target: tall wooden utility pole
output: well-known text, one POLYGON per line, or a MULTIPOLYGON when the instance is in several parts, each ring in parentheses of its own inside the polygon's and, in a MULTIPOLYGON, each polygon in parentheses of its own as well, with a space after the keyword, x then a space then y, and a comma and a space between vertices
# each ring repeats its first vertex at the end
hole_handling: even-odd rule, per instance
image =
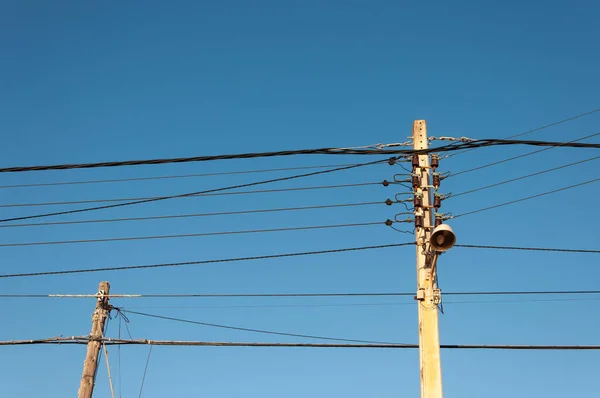
POLYGON ((92 318, 92 327, 89 341, 87 347, 87 352, 84 364, 83 373, 78 394, 78 398, 92 398, 93 391, 95 383, 95 378, 97 370, 98 357, 101 349, 101 343, 98 339, 104 338, 103 334, 107 317, 109 312, 108 296, 110 289, 110 284, 107 282, 101 282, 98 289, 96 306, 92 318))
MULTIPOLYGON (((416 198, 421 198, 422 206, 418 206, 415 200, 415 218, 417 281, 417 294, 419 330, 420 373, 421 385, 421 398, 443 398, 442 389, 438 313, 438 305, 440 301, 440 293, 434 276, 435 259, 430 250, 429 241, 433 229, 431 205, 431 198, 433 191, 430 181, 431 171, 428 154, 423 154, 413 159, 413 185, 416 198)), ((413 149, 417 150, 428 149, 428 138, 425 120, 415 120, 413 126, 413 149)))

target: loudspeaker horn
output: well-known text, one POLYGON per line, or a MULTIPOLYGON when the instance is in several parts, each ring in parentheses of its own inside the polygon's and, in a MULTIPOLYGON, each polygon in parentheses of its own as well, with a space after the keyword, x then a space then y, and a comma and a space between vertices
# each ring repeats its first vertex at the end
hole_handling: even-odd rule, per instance
POLYGON ((441 224, 435 228, 430 238, 430 242, 432 249, 438 252, 444 252, 448 250, 453 247, 456 242, 456 237, 452 229, 449 225, 445 224, 441 224))

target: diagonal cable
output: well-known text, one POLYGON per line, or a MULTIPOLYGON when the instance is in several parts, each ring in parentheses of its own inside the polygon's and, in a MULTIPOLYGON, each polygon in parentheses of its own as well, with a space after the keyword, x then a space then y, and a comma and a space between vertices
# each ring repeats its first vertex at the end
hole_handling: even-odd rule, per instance
POLYGON ((450 217, 453 219, 493 209, 533 199, 552 194, 571 189, 600 181, 600 178, 596 178, 591 180, 561 188, 526 197, 483 208, 471 211, 454 216, 450 217))
POLYGON ((63 241, 44 241, 13 243, 0 243, 0 247, 13 247, 74 244, 112 242, 125 241, 132 241, 181 238, 215 236, 236 235, 262 233, 266 233, 313 230, 325 229, 348 228, 379 225, 384 225, 384 222, 365 222, 363 223, 355 223, 311 226, 262 229, 212 232, 180 234, 164 235, 142 236, 92 239, 65 240, 63 241))
POLYGON ((301 334, 280 332, 260 329, 245 328, 227 325, 209 323, 190 320, 146 313, 127 310, 125 309, 121 309, 122 312, 148 317, 178 322, 211 327, 248 332, 282 336, 297 337, 322 340, 337 341, 374 344, 398 344, 396 343, 389 343, 377 341, 351 339, 327 337, 323 336, 301 334))

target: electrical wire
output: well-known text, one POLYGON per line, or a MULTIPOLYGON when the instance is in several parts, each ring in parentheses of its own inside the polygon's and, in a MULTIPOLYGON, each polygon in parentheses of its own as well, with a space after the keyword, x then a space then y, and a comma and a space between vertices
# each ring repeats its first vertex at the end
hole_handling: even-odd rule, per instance
MULTIPOLYGON (((117 346, 118 375, 119 397, 122 398, 122 376, 121 355, 121 346, 117 346)), ((118 313, 117 317, 119 318, 118 329, 118 339, 121 339, 121 332, 122 314, 118 313)))
POLYGON ((115 398, 115 396, 112 378, 111 374, 110 365, 108 354, 108 351, 104 342, 102 346, 105 356, 106 363, 108 376, 110 390, 111 392, 111 398, 115 398))
MULTIPOLYGON (((10 218, 0 220, 0 222, 16 221, 21 220, 85 212, 139 204, 170 199, 187 197, 228 190, 289 180, 339 171, 364 166, 382 163, 390 159, 342 167, 334 169, 323 170, 315 172, 262 181, 231 186, 196 192, 191 192, 182 194, 149 198, 127 202, 81 209, 76 209, 64 211, 33 215, 10 218)), ((553 147, 596 148, 600 148, 600 144, 587 144, 571 142, 567 143, 534 141, 517 141, 490 139, 464 142, 460 147, 481 147, 495 145, 513 145, 518 144, 553 147)), ((423 150, 411 151, 411 153, 427 153, 442 149, 442 147, 423 150)), ((11 171, 26 171, 22 168, 9 168, 0 170, 11 171)), ((46 169, 51 166, 35 166, 32 170, 46 169)), ((74 165, 62 165, 70 168, 74 165)), ((99 164, 93 167, 103 167, 107 165, 99 166, 99 164)), ((86 167, 90 166, 92 164, 87 164, 86 167)))
POLYGON ((594 157, 579 161, 548 169, 533 173, 519 177, 488 185, 452 195, 451 198, 453 198, 477 192, 509 183, 540 175, 562 169, 576 165, 588 162, 595 160, 600 159, 600 156, 594 157))
MULTIPOLYGON (((145 339, 130 340, 105 338, 100 340, 109 345, 142 345, 165 346, 179 346, 244 347, 313 348, 370 348, 393 349, 419 349, 419 344, 342 344, 320 343, 280 343, 258 342, 218 342, 196 341, 155 340, 145 339)), ((464 344, 441 344, 440 348, 447 349, 490 350, 567 350, 571 351, 592 350, 600 350, 600 345, 500 345, 464 344)), ((87 336, 75 336, 64 338, 58 338, 0 341, 0 346, 41 345, 47 345, 51 344, 62 345, 74 344, 79 345, 87 345, 89 341, 97 341, 87 336)))
POLYGON ((544 196, 552 194, 570 189, 589 184, 596 182, 600 180, 600 178, 590 180, 569 186, 545 192, 527 197, 514 200, 476 210, 471 211, 457 215, 451 217, 454 219, 468 215, 477 213, 501 207, 516 203, 517 203, 544 196))
POLYGON ((561 290, 555 291, 551 290, 541 291, 492 291, 456 292, 444 292, 443 295, 472 295, 476 296, 487 295, 499 296, 512 295, 527 295, 525 296, 534 295, 591 295, 600 294, 600 290, 561 290))
POLYGON ((328 168, 334 168, 350 166, 354 164, 331 164, 329 165, 301 166, 295 167, 247 170, 224 172, 204 173, 186 174, 159 176, 123 178, 113 179, 91 180, 65 181, 61 181, 45 183, 20 184, 6 185, 0 185, 0 189, 6 189, 55 186, 64 186, 89 184, 112 183, 146 181, 170 179, 176 179, 204 177, 240 175, 262 173, 288 171, 304 170, 328 168))
MULTIPOLYGON (((0 278, 30 277, 39 276, 60 275, 95 272, 110 271, 117 271, 182 266, 245 261, 292 257, 359 251, 377 249, 408 246, 415 245, 414 241, 404 243, 368 246, 307 252, 287 253, 260 256, 244 257, 171 263, 163 263, 144 265, 136 265, 96 268, 55 271, 47 271, 32 273, 4 274, 0 274, 0 278)), ((332 294, 310 293, 308 294, 256 294, 252 295, 244 294, 199 294, 194 296, 201 297, 246 297, 293 296, 297 297, 302 296, 334 296, 338 295, 342 296, 395 295, 399 293, 380 293, 332 294)), ((553 251, 581 253, 600 253, 598 250, 575 249, 539 248, 512 247, 492 246, 460 245, 454 245, 459 247, 480 248, 492 248, 512 250, 553 251)), ((157 294, 152 297, 162 297, 157 294)), ((131 297, 139 297, 139 295, 134 295, 131 297)), ((121 297, 127 297, 122 294, 121 297)))
POLYGON ((520 133, 506 137, 504 139, 510 139, 518 137, 529 134, 535 132, 567 122, 600 112, 600 108, 587 112, 555 122, 536 128, 520 133))
POLYGON ((51 170, 62 170, 141 165, 176 163, 223 160, 256 158, 314 154, 329 155, 384 155, 388 156, 399 155, 425 154, 437 151, 455 151, 463 149, 502 145, 513 145, 556 146, 584 148, 600 148, 600 144, 578 144, 558 142, 519 140, 483 139, 479 140, 468 140, 457 145, 455 144, 419 150, 410 149, 400 150, 333 148, 326 148, 252 153, 189 157, 185 158, 177 158, 121 161, 92 163, 66 164, 33 166, 21 166, 0 168, 0 173, 51 170))
POLYGON ((600 135, 600 132, 594 134, 578 138, 563 145, 557 145, 534 151, 508 158, 476 167, 451 174, 448 178, 457 176, 469 173, 475 171, 501 164, 514 160, 526 157, 542 152, 556 148, 561 147, 566 147, 567 144, 574 145, 579 141, 600 135))
MULTIPOLYGON (((293 304, 271 305, 237 305, 199 306, 132 306, 126 308, 141 309, 219 309, 268 308, 315 308, 338 307, 374 307, 397 306, 415 306, 414 301, 410 302, 386 302, 364 303, 328 304, 293 304)), ((474 304, 494 304, 517 303, 549 303, 579 301, 586 301, 588 302, 600 300, 600 296, 596 297, 574 298, 538 299, 493 300, 448 301, 444 300, 444 305, 449 304, 453 305, 474 304)))
MULTIPOLYGON (((259 308, 315 308, 338 307, 374 307, 397 306, 414 306, 414 302, 387 302, 365 303, 326 304, 293 304, 271 305, 237 305, 199 306, 132 306, 126 308, 143 309, 228 309, 259 308)), ((596 297, 574 298, 538 299, 493 300, 444 301, 444 305, 449 304, 453 305, 472 304, 492 304, 515 303, 538 303, 582 301, 596 301, 600 300, 600 296, 596 297)))
MULTIPOLYGON (((104 296, 111 299, 148 298, 238 298, 242 297, 247 298, 256 298, 291 297, 363 297, 386 296, 413 296, 414 292, 377 292, 375 293, 270 293, 248 294, 209 294, 197 293, 183 294, 179 293, 167 294, 112 294, 104 296)), ((0 298, 74 298, 78 299, 83 298, 97 298, 97 294, 0 294, 0 298)))
POLYGON ((385 225, 385 222, 364 222, 362 223, 353 223, 325 225, 294 227, 264 229, 225 231, 196 233, 180 234, 143 236, 110 238, 88 239, 84 239, 57 241, 43 241, 15 243, 0 243, 0 247, 17 247, 67 244, 100 243, 124 241, 132 241, 166 239, 181 238, 214 236, 237 235, 248 234, 281 232, 300 231, 326 229, 347 228, 380 225, 385 225))
MULTIPOLYGON (((102 355, 102 350, 99 350, 98 353, 96 360, 95 368, 93 378, 92 380, 96 380, 102 355)), ((101 335, 103 339, 107 334, 108 326, 110 322, 110 317, 107 317, 104 326, 101 330, 101 335)), ((91 389, 91 393, 93 396, 93 392, 95 385, 96 384, 92 382, 91 389)))
POLYGON ((392 150, 370 149, 351 149, 321 148, 319 149, 310 149, 267 152, 216 155, 172 158, 119 161, 90 163, 64 164, 8 167, 0 168, 0 173, 37 171, 60 170, 82 169, 114 167, 141 165, 152 165, 178 163, 197 162, 221 160, 248 159, 300 155, 313 155, 317 154, 326 155, 388 155, 409 153, 412 150, 392 150))
POLYGON ((577 253, 587 253, 600 254, 600 250, 576 249, 554 248, 523 247, 505 246, 479 245, 474 245, 456 244, 455 247, 470 248, 484 249, 507 250, 532 251, 558 252, 577 253))
MULTIPOLYGON (((110 299, 151 298, 261 298, 291 298, 340 297, 380 297, 384 296, 405 297, 410 297, 414 296, 414 292, 387 292, 353 293, 346 292, 344 293, 272 293, 250 294, 216 294, 194 293, 185 294, 183 293, 159 294, 111 294, 104 296, 110 299)), ((600 294, 600 290, 544 290, 542 291, 497 291, 443 292, 444 295, 462 296, 481 295, 503 296, 538 295, 593 295, 600 294)), ((0 298, 92 298, 97 299, 97 294, 0 294, 0 298)))
MULTIPOLYGON (((186 196, 186 198, 217 196, 244 195, 251 194, 276 193, 302 191, 330 189, 349 188, 371 186, 381 185, 385 186, 395 184, 395 182, 364 182, 360 183, 328 185, 302 187, 254 190, 234 192, 223 192, 192 195, 186 196)), ((159 198, 155 196, 153 197, 140 197, 95 199, 72 201, 47 202, 27 203, 18 203, 0 204, 0 208, 21 207, 31 207, 46 206, 67 205, 78 204, 101 203, 147 200, 159 198)))
POLYGON ((376 161, 338 168, 307 173, 266 180, 211 189, 207 190, 152 198, 108 205, 63 211, 10 218, 4 219, 0 219, 0 222, 16 221, 37 218, 78 213, 127 206, 153 202, 171 199, 188 197, 193 196, 230 190, 285 181, 324 174, 382 163, 388 160, 378 160, 376 161))
POLYGON ((480 300, 458 301, 444 301, 444 304, 458 305, 467 304, 494 304, 517 303, 549 303, 579 301, 596 301, 600 300, 600 297, 594 297, 590 298, 567 298, 545 299, 529 299, 507 300, 480 300))
MULTIPOLYGON (((526 135, 552 127, 558 125, 574 120, 599 112, 600 112, 600 108, 587 112, 548 124, 513 135, 504 138, 506 139, 510 139, 526 135)), ((448 158, 459 154, 463 154, 472 150, 473 149, 466 149, 466 150, 452 154, 448 155, 448 158)))
POLYGON ((397 247, 410 246, 415 245, 414 241, 413 242, 400 243, 379 245, 356 247, 332 249, 326 250, 275 254, 256 256, 241 257, 220 259, 191 261, 184 262, 162 263, 142 265, 129 265, 113 267, 105 267, 82 269, 63 270, 55 271, 47 271, 28 273, 0 274, 0 278, 33 277, 39 276, 60 275, 110 271, 119 271, 139 269, 145 269, 169 267, 175 267, 191 265, 199 265, 223 263, 260 260, 269 259, 295 257, 315 255, 362 251, 397 247))
POLYGON ((372 344, 397 344, 395 343, 388 343, 379 341, 363 340, 328 337, 324 336, 290 333, 266 330, 260 329, 246 328, 234 326, 202 322, 153 314, 133 311, 121 309, 122 312, 153 318, 178 322, 183 323, 205 326, 224 329, 249 332, 263 334, 314 339, 323 340, 348 342, 372 344))
MULTIPOLYGON (((128 341, 113 341, 113 344, 145 344, 167 346, 209 346, 232 347, 274 347, 331 348, 366 348, 415 349, 419 348, 419 344, 383 344, 379 345, 375 344, 331 344, 327 343, 323 344, 307 343, 264 343, 210 342, 171 341, 151 340, 138 340, 134 342, 128 341)), ((492 350, 568 350, 572 351, 579 350, 600 350, 600 345, 492 345, 470 344, 441 344, 439 348, 446 349, 492 350)))
POLYGON ((200 217, 253 214, 279 212, 324 209, 340 208, 366 206, 377 205, 382 205, 387 204, 384 202, 362 202, 358 203, 352 203, 296 207, 284 208, 261 209, 206 213, 200 213, 173 215, 152 216, 140 217, 134 217, 107 219, 81 220, 77 221, 66 221, 37 223, 15 224, 0 224, 0 228, 25 227, 51 226, 58 225, 70 225, 96 223, 136 221, 174 219, 200 217))
POLYGON ((149 352, 147 358, 142 379, 140 388, 139 397, 140 398, 142 397, 143 389, 147 372, 150 359, 152 351, 153 346, 150 346, 149 352))
MULTIPOLYGON (((150 264, 146 265, 136 265, 69 270, 53 271, 47 271, 31 273, 0 274, 0 278, 30 277, 39 276, 60 275, 95 272, 110 271, 117 271, 181 266, 246 261, 268 259, 314 255, 346 252, 398 247, 414 245, 414 242, 406 242, 406 243, 380 245, 316 251, 308 252, 286 253, 270 255, 232 258, 183 262, 150 264)), ((456 245, 456 247, 498 249, 513 250, 546 251, 580 253, 600 253, 600 250, 574 249, 513 247, 465 245, 456 245)), ((196 295, 199 297, 249 297, 285 296, 280 294, 274 295, 267 294, 243 295, 212 295, 196 295)), ((396 295, 396 293, 383 294, 379 293, 375 294, 362 294, 358 293, 353 295, 357 296, 364 295, 396 295)), ((323 296, 323 294, 304 294, 304 296, 323 296)), ((291 294, 287 296, 301 296, 298 294, 291 294)), ((334 297, 337 294, 327 294, 334 297)), ((132 295, 137 298, 140 295, 132 295)), ((348 294, 338 294, 340 295, 350 295, 348 294)))

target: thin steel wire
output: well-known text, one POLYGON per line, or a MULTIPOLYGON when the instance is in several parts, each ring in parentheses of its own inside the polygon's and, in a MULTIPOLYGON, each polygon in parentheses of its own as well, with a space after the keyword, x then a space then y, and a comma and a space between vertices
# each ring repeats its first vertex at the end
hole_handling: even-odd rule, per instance
POLYGON ((231 235, 253 234, 258 233, 268 233, 298 231, 343 228, 349 228, 379 225, 384 225, 384 222, 365 222, 361 223, 355 223, 311 226, 262 229, 248 230, 227 231, 181 234, 161 235, 126 237, 109 238, 89 239, 68 240, 60 241, 42 241, 32 242, 10 243, 0 243, 0 247, 13 247, 36 246, 71 244, 96 243, 131 241, 166 239, 174 239, 194 237, 222 236, 231 235))
POLYGON ((471 211, 457 215, 452 217, 453 219, 493 209, 513 204, 518 203, 532 199, 556 193, 578 187, 600 181, 600 178, 596 178, 591 180, 561 188, 526 197, 495 205, 486 207, 481 209, 471 211))
POLYGON ((46 222, 42 223, 6 224, 0 224, 0 228, 27 227, 52 226, 59 225, 70 225, 96 223, 122 222, 135 221, 158 220, 203 217, 215 216, 238 215, 294 211, 354 207, 377 205, 387 204, 384 202, 361 202, 359 203, 333 204, 329 205, 304 206, 284 208, 260 209, 206 213, 199 213, 172 215, 153 216, 141 217, 130 217, 107 219, 99 219, 72 221, 46 222))
POLYGON ((206 260, 191 261, 183 262, 162 263, 141 265, 131 265, 112 267, 103 267, 83 269, 76 269, 53 271, 46 271, 26 273, 0 274, 0 278, 35 277, 40 276, 61 275, 85 273, 147 269, 169 267, 176 267, 192 265, 200 265, 260 260, 280 258, 285 258, 305 256, 351 252, 410 246, 415 245, 414 241, 413 242, 399 243, 367 246, 332 249, 315 251, 284 253, 265 255, 206 260))

